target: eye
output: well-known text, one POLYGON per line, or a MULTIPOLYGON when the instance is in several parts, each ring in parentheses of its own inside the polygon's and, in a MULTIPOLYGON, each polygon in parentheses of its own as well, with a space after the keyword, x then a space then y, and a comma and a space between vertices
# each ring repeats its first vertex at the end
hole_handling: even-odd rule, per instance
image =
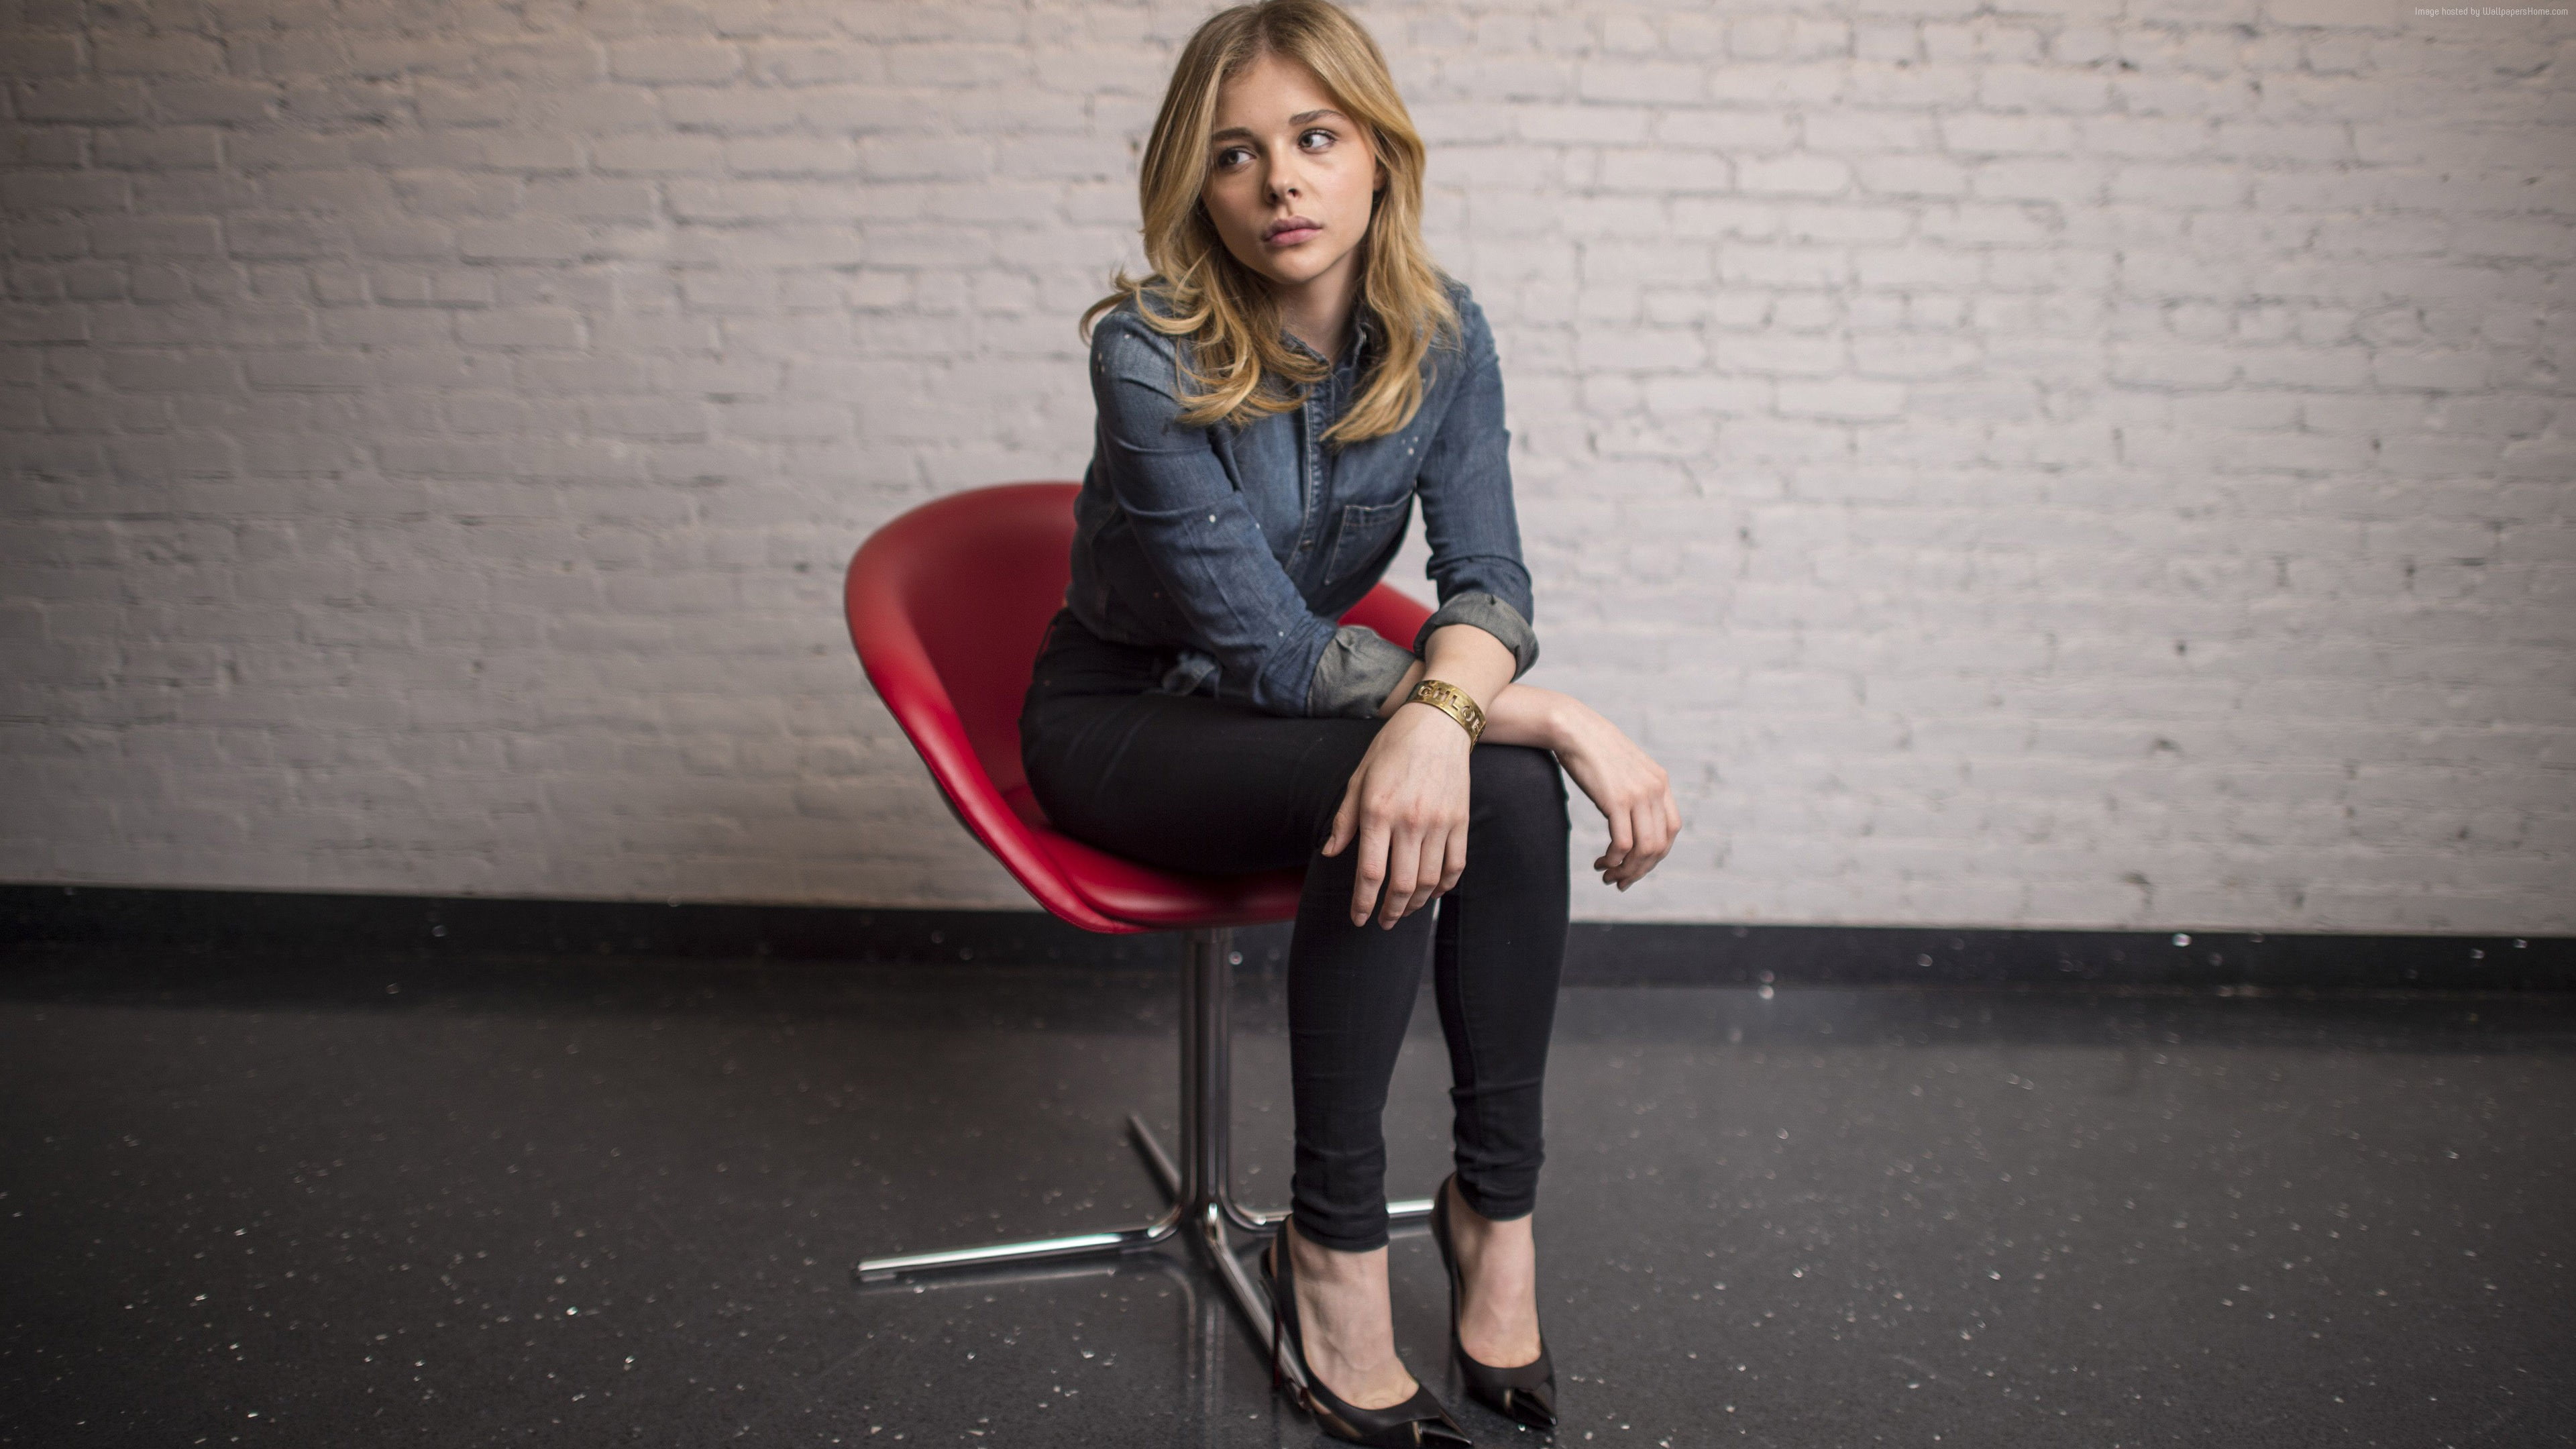
POLYGON ((1240 156, 1248 157, 1249 153, 1246 148, 1238 146, 1229 146, 1219 150, 1214 159, 1215 166, 1220 169, 1227 169, 1238 163, 1233 158, 1240 156))
MULTIPOLYGON (((1300 140, 1301 144, 1309 143, 1315 137, 1323 137, 1323 144, 1329 145, 1338 138, 1327 128, 1316 127, 1302 133, 1300 140)), ((1320 149, 1320 147, 1310 145, 1308 149, 1320 149)))

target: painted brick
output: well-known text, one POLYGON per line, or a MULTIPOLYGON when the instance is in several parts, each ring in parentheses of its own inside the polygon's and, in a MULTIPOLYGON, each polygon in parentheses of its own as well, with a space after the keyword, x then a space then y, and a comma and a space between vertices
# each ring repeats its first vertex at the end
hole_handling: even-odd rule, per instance
MULTIPOLYGON (((2510 26, 2448 26, 2434 45, 2382 0, 1861 0, 1844 12, 1578 0, 1570 8, 1387 0, 1364 6, 1432 143, 1431 243, 1484 302, 1504 358, 1547 672, 1646 740, 1673 771, 1700 842, 1623 897, 1576 885, 1584 917, 2563 932, 2576 894, 2576 714, 2563 685, 2576 574, 2576 318, 2554 273, 2576 231, 2565 106, 2495 74, 2530 63, 2510 26)), ((0 677, 11 685, 8 789, 42 833, 0 841, 12 879, 1009 906, 1023 898, 945 813, 849 659, 837 611, 837 571, 868 528, 926 496, 986 481, 1080 473, 1092 423, 1073 318, 1136 253, 1133 164, 1172 54, 1200 10, 879 3, 728 11, 427 11, 397 31, 357 12, 231 0, 174 29, 135 8, 42 6, 0 58, 0 256, 14 290, 0 317, 0 677), (91 770, 47 743, 76 734, 120 763, 91 770)), ((1391 581, 1423 592, 1419 537, 1391 581)))
POLYGON ((1748 194, 1831 195, 1848 189, 1852 178, 1851 166, 1840 158, 1810 155, 1749 159, 1738 167, 1738 187, 1748 194))

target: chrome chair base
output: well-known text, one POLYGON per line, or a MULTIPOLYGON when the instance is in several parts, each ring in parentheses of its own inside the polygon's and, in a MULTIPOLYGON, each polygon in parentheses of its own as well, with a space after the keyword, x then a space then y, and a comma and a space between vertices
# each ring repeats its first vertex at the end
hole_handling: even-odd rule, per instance
MULTIPOLYGON (((1180 1048, 1181 1158, 1176 1162, 1137 1114, 1127 1118, 1132 1135, 1170 1201, 1166 1211, 1150 1223, 1127 1228, 963 1249, 862 1260, 854 1270, 861 1282, 952 1269, 1009 1266, 1124 1254, 1183 1238, 1201 1267, 1222 1281, 1264 1353, 1271 1340, 1272 1318, 1266 1292, 1254 1283, 1237 1254, 1235 1233, 1266 1240, 1287 1213, 1247 1208, 1233 1201, 1230 1166, 1231 1078, 1228 1015, 1235 954, 1232 928, 1206 928, 1187 932, 1180 1048)), ((1432 1203, 1424 1199, 1389 1202, 1390 1223, 1412 1226, 1426 1222, 1432 1203)), ((1283 1365, 1295 1377, 1297 1366, 1283 1365)))

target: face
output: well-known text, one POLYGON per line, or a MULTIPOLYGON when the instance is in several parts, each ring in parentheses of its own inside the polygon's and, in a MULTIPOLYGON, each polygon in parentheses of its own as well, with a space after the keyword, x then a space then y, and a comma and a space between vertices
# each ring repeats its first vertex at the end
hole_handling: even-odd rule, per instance
POLYGON ((1242 264, 1281 287, 1293 288, 1346 275, 1356 264, 1357 246, 1367 230, 1381 174, 1363 128, 1346 115, 1312 72, 1296 60, 1265 54, 1220 87, 1202 201, 1228 251, 1242 264))

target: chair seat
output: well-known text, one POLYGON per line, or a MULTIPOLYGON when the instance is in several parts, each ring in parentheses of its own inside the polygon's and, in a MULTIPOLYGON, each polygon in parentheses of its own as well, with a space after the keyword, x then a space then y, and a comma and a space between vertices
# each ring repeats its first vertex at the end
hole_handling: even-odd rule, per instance
POLYGON ((1054 830, 1028 786, 1021 784, 1002 794, 1037 846, 1083 898, 1108 917, 1155 929, 1255 924, 1293 917, 1302 887, 1302 872, 1285 870, 1226 876, 1202 876, 1150 868, 1086 844, 1054 830))
MULTIPOLYGON (((850 629, 868 677, 922 758, 958 819, 1047 910, 1080 927, 1110 933, 1247 925, 1294 918, 1303 874, 1292 869, 1216 877, 1160 870, 1101 851, 1053 829, 1020 770, 1017 714, 1048 622, 1061 605, 1069 574, 1076 483, 1027 483, 968 490, 916 507, 877 529, 855 553, 848 572, 845 596, 850 629)), ((1430 610, 1382 584, 1343 618, 1409 645, 1430 610)))

